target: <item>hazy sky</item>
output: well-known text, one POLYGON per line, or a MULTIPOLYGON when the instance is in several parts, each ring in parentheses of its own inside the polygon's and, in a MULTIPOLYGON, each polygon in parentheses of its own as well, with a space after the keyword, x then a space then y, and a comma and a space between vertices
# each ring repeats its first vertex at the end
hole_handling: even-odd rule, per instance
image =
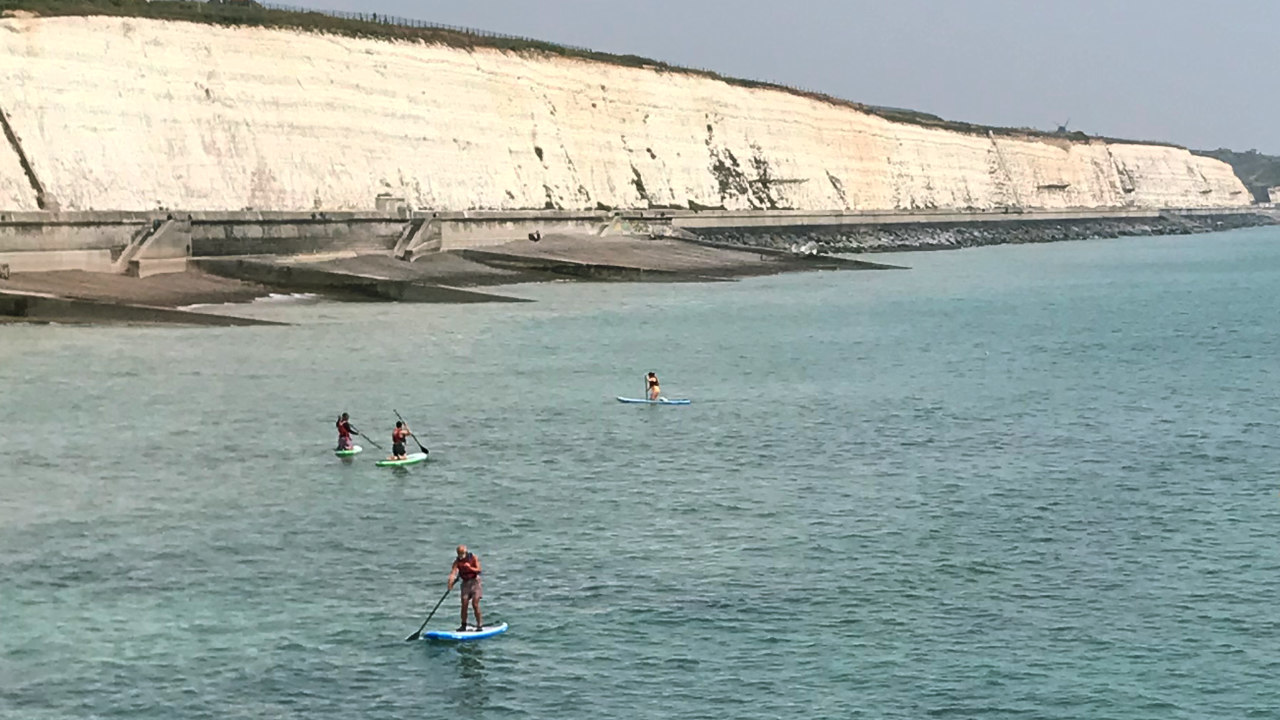
POLYGON ((924 110, 947 118, 990 124, 1051 129, 1070 118, 1070 129, 1119 137, 1168 141, 1196 148, 1230 147, 1280 153, 1280 1, 1260 0, 842 0, 293 0, 290 4, 313 8, 378 12, 533 37, 617 53, 629 53, 746 78, 768 80, 819 91, 859 102, 924 110))

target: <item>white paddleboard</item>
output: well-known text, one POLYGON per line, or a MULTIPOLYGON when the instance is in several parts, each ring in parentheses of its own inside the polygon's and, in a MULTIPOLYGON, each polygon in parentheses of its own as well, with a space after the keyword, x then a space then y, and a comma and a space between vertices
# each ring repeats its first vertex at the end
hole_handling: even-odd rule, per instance
POLYGON ((395 466, 404 466, 417 464, 426 460, 428 456, 427 453, 418 452, 409 454, 403 459, 396 460, 390 459, 382 459, 375 464, 380 467, 395 466))

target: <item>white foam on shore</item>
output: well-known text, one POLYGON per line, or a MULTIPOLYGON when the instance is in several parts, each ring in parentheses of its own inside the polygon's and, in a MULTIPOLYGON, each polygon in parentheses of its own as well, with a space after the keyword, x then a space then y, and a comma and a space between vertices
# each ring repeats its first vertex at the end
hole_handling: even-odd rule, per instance
MULTIPOLYGON (((248 303, 254 305, 270 304, 274 305, 311 304, 319 301, 320 296, 314 293, 271 293, 266 296, 255 298, 248 303)), ((197 311, 208 310, 220 308, 228 308, 243 307, 246 303, 232 303, 201 303, 177 307, 178 310, 197 311)))
POLYGON ((251 302, 255 304, 262 303, 301 304, 307 304, 318 300, 319 295, 314 293, 271 293, 264 297, 256 298, 251 302))

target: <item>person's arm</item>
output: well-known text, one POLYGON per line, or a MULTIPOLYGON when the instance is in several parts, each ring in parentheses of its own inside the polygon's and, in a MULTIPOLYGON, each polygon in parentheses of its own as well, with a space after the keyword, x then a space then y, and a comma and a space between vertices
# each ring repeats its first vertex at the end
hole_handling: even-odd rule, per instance
POLYGON ((458 573, 458 568, 456 560, 451 567, 450 573, 448 577, 447 585, 447 589, 451 590, 456 580, 458 573))
POLYGON ((474 572, 478 574, 480 573, 480 562, 477 555, 473 555, 470 564, 474 572))

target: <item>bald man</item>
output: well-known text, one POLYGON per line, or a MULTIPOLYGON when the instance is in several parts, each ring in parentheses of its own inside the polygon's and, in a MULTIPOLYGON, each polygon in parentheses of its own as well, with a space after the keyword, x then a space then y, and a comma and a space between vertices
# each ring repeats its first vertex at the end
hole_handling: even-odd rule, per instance
POLYGON ((459 545, 456 551, 458 556, 452 565, 448 580, 447 589, 451 590, 456 580, 461 579, 461 624, 457 632, 467 632, 468 602, 473 607, 475 616, 475 628, 478 632, 483 628, 480 601, 482 597, 481 572, 480 562, 477 556, 469 552, 465 545, 459 545))

